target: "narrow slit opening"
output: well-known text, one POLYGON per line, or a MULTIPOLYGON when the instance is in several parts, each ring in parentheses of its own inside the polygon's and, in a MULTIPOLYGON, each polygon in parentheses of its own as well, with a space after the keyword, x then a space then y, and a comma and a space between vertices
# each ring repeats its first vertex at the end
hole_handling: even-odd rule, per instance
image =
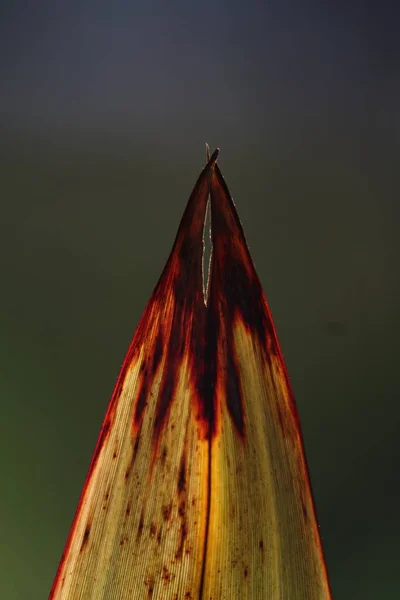
POLYGON ((205 304, 207 305, 209 288, 209 281, 211 268, 212 252, 211 223, 211 204, 209 199, 207 203, 204 223, 203 236, 203 252, 202 263, 203 285, 203 295, 205 304))

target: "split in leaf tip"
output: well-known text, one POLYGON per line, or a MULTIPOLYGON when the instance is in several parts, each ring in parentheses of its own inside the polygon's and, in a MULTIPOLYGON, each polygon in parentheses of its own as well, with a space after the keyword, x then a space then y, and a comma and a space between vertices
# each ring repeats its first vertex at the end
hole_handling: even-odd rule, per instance
POLYGON ((216 148, 210 158, 210 154, 208 145, 206 143, 206 148, 207 166, 208 166, 212 167, 216 161, 219 155, 219 151, 220 152, 219 148, 216 148))

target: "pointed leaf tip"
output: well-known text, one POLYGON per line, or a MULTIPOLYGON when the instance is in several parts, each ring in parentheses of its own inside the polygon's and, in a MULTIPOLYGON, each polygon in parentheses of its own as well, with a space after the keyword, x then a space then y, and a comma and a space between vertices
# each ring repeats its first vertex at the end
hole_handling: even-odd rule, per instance
POLYGON ((269 308, 251 258, 236 209, 216 161, 220 150, 210 153, 207 146, 207 160, 186 206, 171 254, 143 314, 122 367, 94 453, 71 531, 50 595, 51 600, 175 600, 179 598, 242 600, 329 600, 331 596, 311 492, 297 412, 269 308), (211 261, 207 305, 203 304, 202 255, 205 210, 210 195, 213 249, 211 261))
MULTIPOLYGON (((220 150, 218 149, 220 148, 216 148, 212 154, 211 157, 208 158, 208 163, 206 164, 210 167, 213 167, 219 155, 220 150)), ((207 145, 208 150, 207 154, 209 155, 209 149, 207 145)))

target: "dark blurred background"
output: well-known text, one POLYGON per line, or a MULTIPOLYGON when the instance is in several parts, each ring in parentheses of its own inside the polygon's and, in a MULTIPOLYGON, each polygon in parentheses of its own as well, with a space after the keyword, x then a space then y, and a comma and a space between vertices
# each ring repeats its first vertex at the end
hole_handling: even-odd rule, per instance
POLYGON ((237 206, 258 272, 270 303, 299 408, 324 546, 335 599, 399 599, 400 408, 398 387, 400 322, 399 241, 400 39, 397 3, 264 1, 162 2, 53 1, 0 3, 1 286, 0 386, 1 390, 0 599, 37 600, 47 597, 68 533, 97 436, 123 357, 142 311, 168 256, 185 203, 205 160, 205 142, 221 148, 220 164, 237 206))

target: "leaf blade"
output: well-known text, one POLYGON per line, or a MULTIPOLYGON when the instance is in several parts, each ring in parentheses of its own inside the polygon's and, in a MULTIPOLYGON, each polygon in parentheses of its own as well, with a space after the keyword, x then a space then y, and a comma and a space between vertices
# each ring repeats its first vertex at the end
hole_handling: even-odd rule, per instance
POLYGON ((125 359, 98 440, 67 544, 49 597, 53 600, 148 598, 166 599, 267 598, 331 598, 315 515, 296 408, 269 309, 250 256, 236 210, 217 164, 215 151, 202 172, 189 199, 170 257, 144 312, 125 359), (211 257, 207 306, 204 302, 202 275, 203 226, 209 191, 211 195, 213 253, 211 257))

